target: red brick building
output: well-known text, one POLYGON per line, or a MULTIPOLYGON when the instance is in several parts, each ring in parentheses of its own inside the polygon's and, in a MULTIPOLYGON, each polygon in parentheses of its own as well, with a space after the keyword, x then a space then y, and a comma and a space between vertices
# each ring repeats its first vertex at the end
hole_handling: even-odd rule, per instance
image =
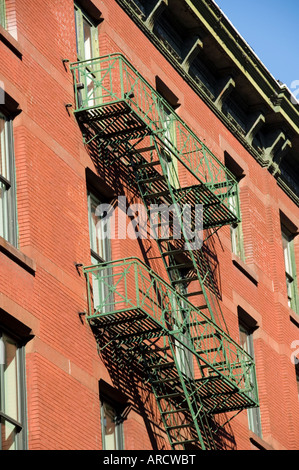
POLYGON ((299 343, 299 304, 297 274, 299 267, 299 189, 299 108, 287 87, 277 82, 211 0, 77 0, 28 1, 0 0, 0 409, 2 449, 65 450, 267 449, 293 450, 299 447, 298 355, 299 343), (196 221, 203 220, 203 245, 193 246, 196 221), (161 231, 166 220, 159 205, 172 209, 166 235, 161 231), (182 218, 181 207, 190 209, 190 220, 182 218), (203 217, 194 212, 200 206, 203 217))

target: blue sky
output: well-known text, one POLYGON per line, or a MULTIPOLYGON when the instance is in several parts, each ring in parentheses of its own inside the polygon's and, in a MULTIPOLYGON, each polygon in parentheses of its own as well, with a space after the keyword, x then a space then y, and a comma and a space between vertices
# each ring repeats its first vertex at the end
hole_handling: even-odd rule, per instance
POLYGON ((242 36, 251 47, 273 76, 288 86, 292 92, 292 82, 299 79, 299 0, 214 0, 242 36))

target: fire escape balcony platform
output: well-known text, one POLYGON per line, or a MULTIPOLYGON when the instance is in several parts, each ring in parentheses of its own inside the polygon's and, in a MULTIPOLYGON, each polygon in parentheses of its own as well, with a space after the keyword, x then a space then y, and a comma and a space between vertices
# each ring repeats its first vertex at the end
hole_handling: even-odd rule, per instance
MULTIPOLYGON (((203 406, 206 413, 218 413, 256 406, 257 398, 254 361, 241 347, 197 308, 137 258, 129 258, 83 268, 87 281, 89 308, 87 319, 97 334, 104 342, 117 343, 119 350, 125 354, 128 347, 135 352, 130 365, 147 363, 147 369, 159 370, 159 379, 163 385, 163 394, 168 395, 169 400, 176 400, 183 392, 179 378, 184 376, 184 371, 178 371, 173 357, 167 352, 172 346, 180 352, 179 362, 185 362, 187 357, 196 367, 197 372, 195 378, 184 377, 185 388, 191 396, 196 395, 203 406), (98 305, 94 306, 92 297, 95 291, 98 305), (160 339, 165 347, 155 344, 160 339), (184 323, 184 318, 188 318, 188 324, 184 323), (167 381, 171 377, 174 381, 167 381)), ((180 402, 176 402, 178 408, 180 402)))
POLYGON ((92 327, 108 332, 111 338, 115 338, 119 342, 126 344, 132 343, 140 339, 158 338, 166 334, 162 325, 141 308, 132 306, 132 307, 125 310, 113 311, 109 313, 91 315, 88 319, 92 327))
POLYGON ((148 135, 149 131, 147 124, 142 120, 138 114, 133 111, 128 103, 124 100, 121 100, 116 103, 105 105, 96 106, 86 109, 76 111, 78 117, 78 121, 82 124, 87 124, 92 133, 100 138, 106 140, 107 142, 116 141, 129 140, 148 135))

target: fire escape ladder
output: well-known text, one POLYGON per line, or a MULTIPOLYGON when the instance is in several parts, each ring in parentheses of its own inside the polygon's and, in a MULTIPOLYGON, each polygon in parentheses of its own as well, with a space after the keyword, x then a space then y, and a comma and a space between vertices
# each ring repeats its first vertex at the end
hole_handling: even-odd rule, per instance
POLYGON ((192 376, 187 376, 182 369, 182 354, 178 354, 178 346, 171 335, 166 338, 168 344, 167 353, 162 356, 158 356, 151 351, 145 356, 144 363, 144 368, 148 374, 148 379, 154 394, 165 430, 172 448, 186 450, 200 446, 204 450, 216 450, 215 437, 211 429, 200 395, 197 390, 196 382, 192 376))
POLYGON ((159 140, 155 136, 150 138, 150 144, 147 148, 151 149, 148 160, 145 159, 144 146, 141 153, 136 146, 132 148, 129 142, 126 154, 131 155, 131 162, 141 197, 147 210, 148 218, 151 223, 151 234, 155 239, 158 245, 162 259, 172 286, 187 297, 191 297, 197 301, 197 306, 214 321, 223 326, 224 320, 217 295, 217 288, 211 272, 211 267, 203 255, 202 247, 203 225, 198 223, 205 213, 205 205, 201 203, 196 208, 197 200, 197 194, 202 192, 202 184, 184 188, 180 186, 177 170, 173 161, 159 140), (188 292, 188 286, 192 285, 192 291, 188 292))

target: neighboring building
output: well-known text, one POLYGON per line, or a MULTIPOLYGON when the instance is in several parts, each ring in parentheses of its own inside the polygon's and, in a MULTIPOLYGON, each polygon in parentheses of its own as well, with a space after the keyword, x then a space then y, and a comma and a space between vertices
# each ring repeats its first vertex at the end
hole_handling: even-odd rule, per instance
POLYGON ((45 1, 0 0, 0 409, 2 449, 131 450, 259 449, 292 450, 299 447, 299 302, 297 274, 299 267, 299 108, 287 87, 275 80, 212 0, 61 0, 45 1), (203 221, 203 245, 197 237, 198 221, 203 221))

